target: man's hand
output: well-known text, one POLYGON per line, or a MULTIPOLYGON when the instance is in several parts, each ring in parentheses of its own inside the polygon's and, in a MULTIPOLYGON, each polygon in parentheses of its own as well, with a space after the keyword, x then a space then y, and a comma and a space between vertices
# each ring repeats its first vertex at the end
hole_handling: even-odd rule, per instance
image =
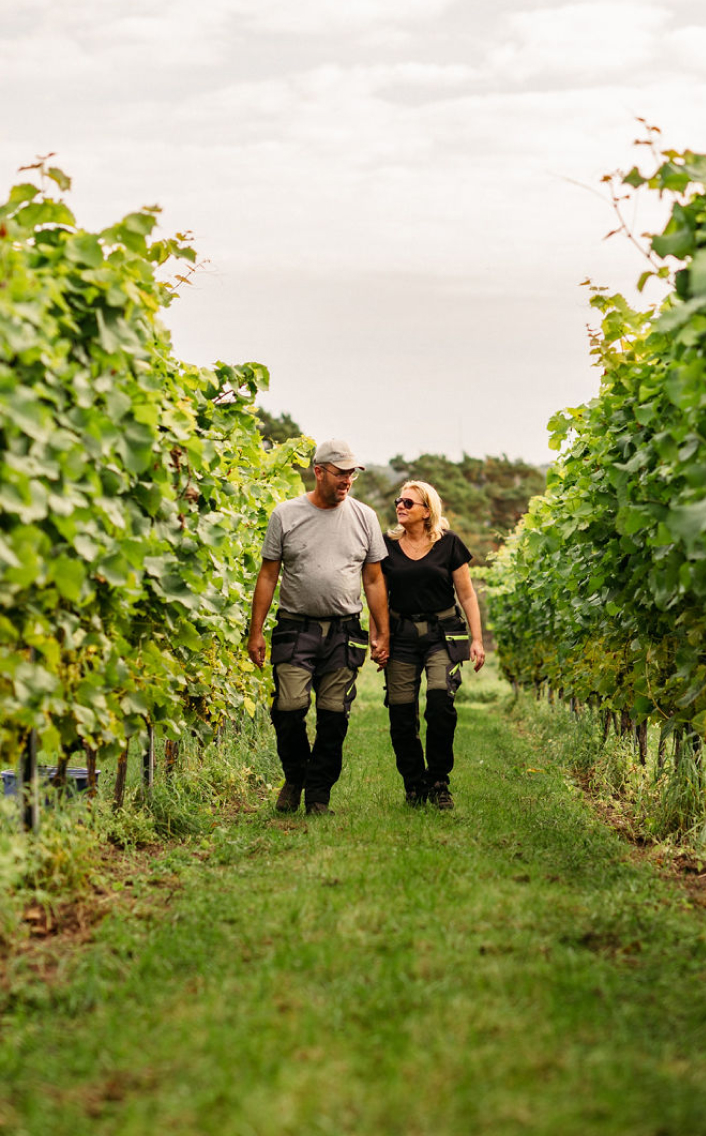
POLYGON ((266 658, 266 645, 262 630, 272 602, 280 571, 280 561, 263 560, 258 576, 254 592, 251 619, 251 628, 247 648, 249 657, 256 666, 261 669, 264 665, 266 658))
POLYGON ((471 644, 471 659, 474 664, 474 669, 477 673, 482 668, 485 662, 485 652, 482 641, 477 639, 474 639, 471 644))
POLYGON ((248 642, 247 648, 249 657, 258 668, 262 669, 266 659, 266 643, 263 635, 260 631, 259 633, 251 633, 248 642))
POLYGON ((371 562, 364 565, 362 571, 362 580, 370 614, 371 642, 371 658, 378 664, 379 668, 385 667, 389 659, 389 618, 386 586, 384 580, 380 562, 371 562))

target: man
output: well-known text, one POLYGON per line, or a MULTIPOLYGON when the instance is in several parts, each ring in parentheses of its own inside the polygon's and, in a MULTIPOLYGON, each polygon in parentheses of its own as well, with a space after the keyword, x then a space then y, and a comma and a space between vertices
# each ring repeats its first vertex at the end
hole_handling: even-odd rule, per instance
POLYGON ((387 553, 375 512, 348 494, 359 470, 364 469, 345 441, 334 439, 319 445, 314 456, 315 489, 274 508, 262 548, 263 560, 254 592, 248 652, 253 662, 261 669, 267 656, 263 630, 282 568, 280 603, 272 639, 275 694, 271 714, 286 780, 275 805, 279 812, 296 812, 304 790, 306 813, 329 814, 330 792, 341 773, 342 753, 358 670, 365 658, 368 634, 361 629, 361 581, 378 634, 371 655, 382 666, 389 657, 389 625, 386 590, 380 563, 387 553), (313 685, 316 697, 316 738, 311 748, 305 724, 313 685))

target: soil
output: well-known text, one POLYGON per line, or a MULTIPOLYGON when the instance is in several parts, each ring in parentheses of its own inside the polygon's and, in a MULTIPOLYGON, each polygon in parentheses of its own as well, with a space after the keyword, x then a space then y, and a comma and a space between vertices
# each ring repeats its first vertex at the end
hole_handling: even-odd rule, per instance
POLYGON ((628 815, 613 804, 598 795, 593 789, 588 775, 574 772, 576 781, 593 809, 607 825, 617 832, 624 841, 630 845, 634 858, 652 863, 661 874, 684 889, 695 906, 706 908, 706 861, 697 857, 692 850, 651 841, 636 829, 628 815))
POLYGON ((101 851, 100 878, 110 881, 110 887, 99 885, 73 899, 43 904, 34 901, 25 908, 21 923, 23 933, 12 940, 0 944, 0 998, 11 996, 14 975, 20 966, 24 976, 32 975, 48 985, 59 980, 59 970, 69 953, 81 948, 93 940, 96 928, 106 916, 118 908, 135 911, 139 901, 134 891, 137 883, 150 889, 150 909, 154 911, 169 901, 181 885, 178 875, 155 875, 155 866, 166 853, 168 846, 155 844, 128 855, 122 850, 107 844, 101 851))

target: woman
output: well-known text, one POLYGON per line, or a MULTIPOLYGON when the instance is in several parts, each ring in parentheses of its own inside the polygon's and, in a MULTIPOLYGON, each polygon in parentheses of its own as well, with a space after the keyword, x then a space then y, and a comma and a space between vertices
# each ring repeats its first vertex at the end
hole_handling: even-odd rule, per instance
POLYGON ((381 563, 388 588, 391 624, 390 658, 386 669, 386 703, 389 709, 391 738, 397 766, 404 781, 407 802, 413 806, 429 800, 443 810, 455 807, 449 788, 449 775, 454 765, 453 744, 457 716, 453 699, 461 681, 461 662, 471 659, 477 672, 485 662, 479 605, 468 568, 472 555, 442 516, 440 496, 430 484, 415 480, 406 482, 395 502, 398 524, 384 536, 389 556, 381 563), (426 671, 426 765, 419 733, 419 693, 422 671, 426 671), (462 608, 470 627, 470 648, 468 630, 456 601, 462 608))

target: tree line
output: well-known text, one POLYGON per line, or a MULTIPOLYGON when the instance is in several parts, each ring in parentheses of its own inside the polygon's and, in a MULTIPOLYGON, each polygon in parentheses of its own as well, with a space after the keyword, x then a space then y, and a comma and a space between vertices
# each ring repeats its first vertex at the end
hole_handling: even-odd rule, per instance
MULTIPOLYGON (((411 460, 400 454, 391 457, 387 465, 370 465, 355 483, 353 494, 375 510, 384 530, 395 523, 394 499, 404 482, 411 479, 423 480, 434 485, 441 497, 449 524, 462 538, 474 554, 474 566, 486 566, 491 555, 497 552, 525 513, 532 498, 545 492, 547 471, 522 460, 512 460, 505 455, 476 458, 464 453, 458 462, 440 454, 425 453, 411 460)), ((258 407, 261 434, 268 444, 281 444, 305 432, 288 412, 278 416, 258 407)), ((309 489, 313 484, 313 472, 304 470, 303 479, 309 489)))

